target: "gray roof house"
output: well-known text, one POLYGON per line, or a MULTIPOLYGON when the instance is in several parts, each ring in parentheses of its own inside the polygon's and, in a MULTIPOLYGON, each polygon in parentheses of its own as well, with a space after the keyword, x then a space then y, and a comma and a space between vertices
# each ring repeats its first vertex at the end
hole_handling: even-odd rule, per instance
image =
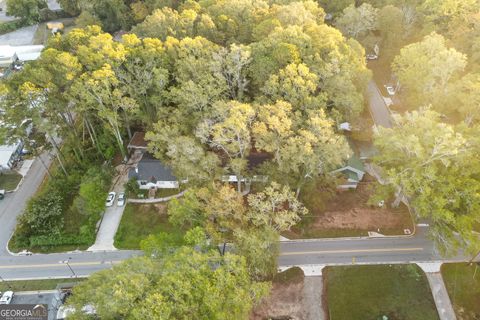
POLYGON ((154 158, 148 153, 144 153, 141 160, 137 163, 136 167, 130 169, 128 175, 129 179, 135 178, 137 181, 141 189, 148 189, 152 188, 165 189, 179 188, 179 184, 178 180, 174 175, 170 168, 166 166, 159 160, 154 158))

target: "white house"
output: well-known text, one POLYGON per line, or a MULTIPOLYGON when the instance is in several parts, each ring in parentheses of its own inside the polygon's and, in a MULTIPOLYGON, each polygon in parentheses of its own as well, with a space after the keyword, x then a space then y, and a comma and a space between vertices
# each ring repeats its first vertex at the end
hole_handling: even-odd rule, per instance
POLYGON ((37 60, 41 53, 45 46, 41 45, 15 46, 5 45, 0 45, 0 67, 10 67, 14 62, 19 61, 23 62, 37 60))
POLYGON ((8 170, 12 169, 15 162, 21 155, 23 148, 23 143, 21 142, 17 142, 16 144, 8 145, 1 145, 0 148, 0 170, 8 170))

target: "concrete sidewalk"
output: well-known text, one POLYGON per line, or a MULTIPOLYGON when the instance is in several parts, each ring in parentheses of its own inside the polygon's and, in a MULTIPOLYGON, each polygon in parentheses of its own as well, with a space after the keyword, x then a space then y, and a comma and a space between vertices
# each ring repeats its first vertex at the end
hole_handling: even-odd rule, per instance
POLYGON ((322 303, 323 289, 323 276, 310 276, 304 278, 304 305, 306 313, 306 320, 322 320, 326 319, 324 312, 322 303))
POLYGON ((442 263, 416 263, 425 273, 429 282, 435 303, 439 316, 441 320, 456 320, 456 316, 443 280, 440 270, 442 263))
POLYGON ((442 276, 440 272, 432 273, 427 271, 426 275, 431 288, 432 292, 439 316, 441 320, 456 320, 456 316, 443 280, 442 276))

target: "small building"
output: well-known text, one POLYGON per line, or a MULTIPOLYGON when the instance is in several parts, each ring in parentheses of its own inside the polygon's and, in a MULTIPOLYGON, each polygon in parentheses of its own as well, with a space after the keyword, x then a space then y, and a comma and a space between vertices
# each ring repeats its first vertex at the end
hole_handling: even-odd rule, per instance
POLYGON ((179 188, 179 182, 169 167, 165 166, 160 160, 156 159, 148 153, 146 151, 135 167, 130 169, 128 175, 128 179, 136 179, 140 189, 149 189, 153 188, 160 189, 172 189, 179 188))
POLYGON ((45 47, 42 45, 15 46, 5 45, 0 45, 0 67, 8 67, 12 66, 15 62, 23 62, 32 61, 38 59, 41 54, 41 52, 45 47))
POLYGON ((363 178, 365 174, 365 170, 363 162, 356 156, 351 156, 348 160, 344 167, 340 168, 336 170, 332 171, 332 174, 342 174, 340 181, 341 182, 337 185, 337 189, 356 189, 359 183, 363 178))
MULTIPOLYGON (((247 159, 247 165, 249 172, 252 172, 266 161, 271 159, 273 157, 269 154, 264 152, 259 152, 254 150, 248 155, 247 159)), ((252 182, 262 182, 264 183, 268 181, 268 176, 262 175, 250 175, 247 177, 242 177, 241 182, 247 183, 252 182)), ((225 175, 221 177, 222 182, 227 182, 234 183, 238 182, 236 175, 230 173, 229 175, 225 175)))
POLYGON ((16 144, 8 145, 1 145, 0 148, 0 171, 6 170, 10 170, 14 167, 15 163, 20 157, 22 153, 23 147, 23 143, 21 142, 17 142, 16 144))

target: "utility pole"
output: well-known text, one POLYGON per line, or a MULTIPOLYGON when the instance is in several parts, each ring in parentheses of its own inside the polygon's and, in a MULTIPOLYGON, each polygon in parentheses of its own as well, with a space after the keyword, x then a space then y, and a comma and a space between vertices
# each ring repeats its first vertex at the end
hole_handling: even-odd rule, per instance
POLYGON ((69 257, 68 260, 61 261, 61 263, 66 264, 72 273, 75 278, 77 278, 77 276, 72 268, 69 263, 69 261, 73 258, 69 257))

